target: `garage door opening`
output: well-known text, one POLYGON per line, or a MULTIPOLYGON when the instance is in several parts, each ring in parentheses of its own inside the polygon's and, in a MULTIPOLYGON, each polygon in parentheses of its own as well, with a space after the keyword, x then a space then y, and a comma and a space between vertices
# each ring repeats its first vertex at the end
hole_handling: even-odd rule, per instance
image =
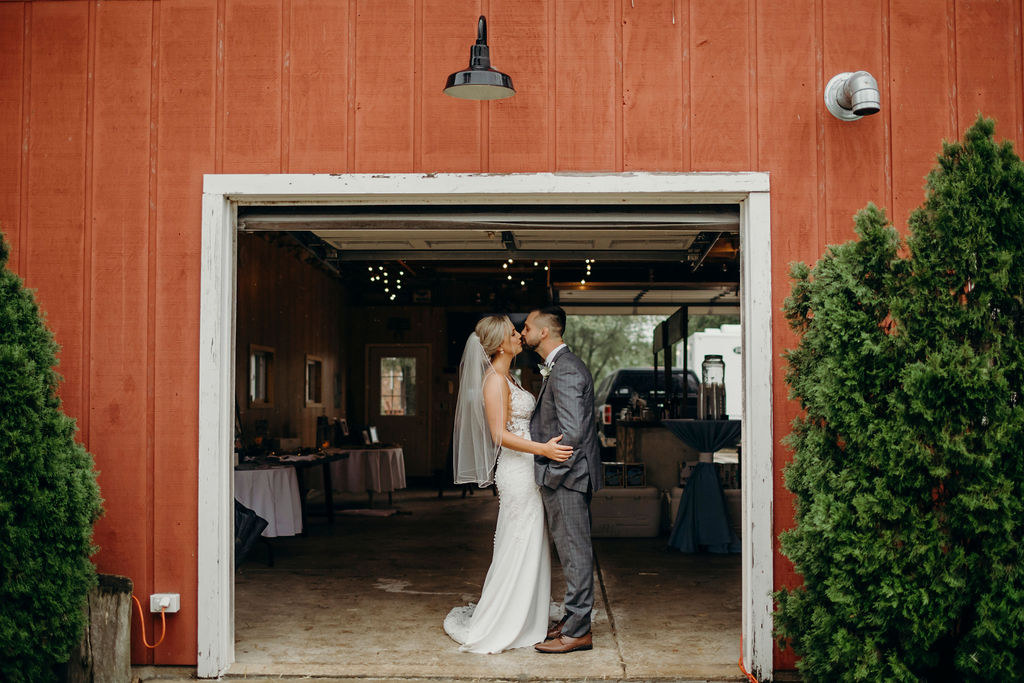
MULTIPOLYGON (((425 484, 447 457, 440 414, 451 397, 445 372, 450 366, 449 338, 463 337, 459 320, 487 310, 523 311, 555 300, 572 314, 629 311, 665 316, 685 306, 722 304, 743 310, 743 347, 767 349, 767 263, 754 264, 737 256, 732 265, 716 263, 714 249, 752 247, 767 260, 767 183, 763 175, 671 176, 600 176, 597 183, 561 176, 510 176, 498 187, 493 176, 430 176, 262 178, 207 178, 208 191, 216 180, 229 182, 206 196, 209 244, 204 243, 204 302, 233 314, 236 237, 239 289, 253 277, 273 286, 274 268, 255 268, 245 249, 247 239, 288 241, 301 257, 340 280, 362 274, 363 284, 345 281, 348 299, 335 315, 347 348, 333 356, 329 349, 305 349, 302 353, 304 411, 342 418, 361 439, 373 407, 382 401, 375 369, 386 359, 396 367, 424 347, 430 395, 413 410, 425 418, 425 454, 412 459, 407 475, 417 486, 396 494, 398 508, 419 509, 421 520, 437 493, 425 484), (403 306, 431 310, 448 324, 433 337, 417 332, 417 317, 391 314, 403 306), (682 282, 679 274, 720 267, 720 277, 682 282), (747 293, 752 276, 764 279, 757 297, 747 293), (405 276, 405 294, 392 288, 400 272, 405 276), (568 275, 569 269, 589 266, 592 272, 568 275), (764 297, 765 310, 755 311, 759 295, 764 297), (508 257, 495 259, 496 248, 508 257)), ((741 587, 738 597, 748 667, 770 666, 771 642, 757 637, 770 613, 770 537, 765 545, 763 523, 752 524, 751 505, 770 509, 770 399, 750 412, 752 394, 767 391, 771 381, 767 353, 744 354, 743 556, 756 559, 734 568, 741 587)), ((237 657, 230 646, 235 629, 232 574, 221 565, 211 578, 203 569, 206 560, 226 554, 214 534, 201 532, 200 577, 209 619, 201 621, 200 673, 224 672, 237 657), (217 648, 203 649, 204 637, 217 648)), ((232 415, 238 394, 250 394, 251 369, 226 359, 248 358, 250 347, 280 367, 296 354, 244 336, 243 306, 239 299, 239 340, 247 348, 239 354, 221 319, 206 319, 216 312, 204 305, 204 329, 218 355, 202 373, 219 395, 216 413, 232 415), (246 368, 245 382, 222 383, 246 368)), ((228 508, 234 476, 223 446, 226 428, 211 421, 206 441, 201 433, 201 461, 218 482, 207 513, 228 508)), ((489 500, 478 493, 468 502, 449 491, 442 506, 487 519, 489 500)), ((289 426, 301 441, 322 437, 315 422, 289 426)), ((605 591, 615 593, 615 555, 607 549, 605 591)), ((221 539, 229 540, 226 515, 216 523, 221 539)), ((379 576, 398 594, 402 577, 379 576)), ((339 509, 358 504, 340 491, 339 509)), ((284 401, 281 380, 277 380, 275 401, 284 401)), ((364 527, 381 521, 370 516, 364 527)))

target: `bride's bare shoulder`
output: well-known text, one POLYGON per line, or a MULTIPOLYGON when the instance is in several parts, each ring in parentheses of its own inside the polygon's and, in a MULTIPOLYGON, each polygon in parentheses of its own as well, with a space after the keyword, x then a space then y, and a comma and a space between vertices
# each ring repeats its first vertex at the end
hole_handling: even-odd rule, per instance
POLYGON ((508 384, 503 377, 494 372, 490 372, 484 379, 483 387, 485 392, 500 391, 503 393, 507 393, 509 391, 508 384))

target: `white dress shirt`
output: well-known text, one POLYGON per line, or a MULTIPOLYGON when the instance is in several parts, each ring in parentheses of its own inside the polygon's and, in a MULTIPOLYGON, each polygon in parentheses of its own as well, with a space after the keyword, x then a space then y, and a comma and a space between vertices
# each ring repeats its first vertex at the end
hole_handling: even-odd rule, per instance
POLYGON ((563 342, 548 354, 545 359, 545 364, 550 367, 555 356, 559 351, 561 349, 567 345, 563 342))

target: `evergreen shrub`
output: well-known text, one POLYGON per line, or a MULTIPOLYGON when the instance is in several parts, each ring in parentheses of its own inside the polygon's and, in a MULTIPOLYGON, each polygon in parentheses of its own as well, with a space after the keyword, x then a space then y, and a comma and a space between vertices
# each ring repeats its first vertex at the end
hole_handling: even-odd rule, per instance
POLYGON ((0 680, 12 682, 34 682, 52 680, 56 665, 66 661, 80 640, 85 620, 84 608, 89 590, 97 581, 91 560, 93 526, 102 508, 92 457, 75 439, 76 423, 62 412, 56 390, 61 377, 55 372, 57 346, 30 291, 7 266, 9 248, 0 233, 0 680))
POLYGON ((801 657, 798 666, 805 681, 1011 681, 1024 676, 1024 481, 1024 167, 1009 143, 995 143, 993 122, 980 117, 961 142, 945 144, 937 166, 928 176, 925 203, 911 215, 906 245, 880 209, 870 205, 855 217, 857 240, 831 247, 814 266, 793 265, 793 289, 784 306, 789 323, 800 336, 799 346, 787 352, 787 383, 803 409, 788 440, 795 457, 785 470, 786 486, 795 494, 797 525, 781 535, 781 547, 803 579, 803 585, 777 592, 776 635, 801 657))

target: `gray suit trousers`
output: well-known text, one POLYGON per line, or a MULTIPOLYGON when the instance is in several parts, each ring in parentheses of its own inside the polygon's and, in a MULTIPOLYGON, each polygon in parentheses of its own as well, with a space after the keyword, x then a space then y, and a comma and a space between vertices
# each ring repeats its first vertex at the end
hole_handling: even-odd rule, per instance
POLYGON ((557 551, 566 581, 566 590, 564 601, 566 621, 562 628, 563 634, 573 637, 579 637, 591 630, 591 614, 594 603, 594 586, 593 581, 594 563, 591 536, 590 501, 593 494, 589 491, 585 493, 561 487, 553 489, 541 485, 542 497, 548 520, 549 531, 557 551))

